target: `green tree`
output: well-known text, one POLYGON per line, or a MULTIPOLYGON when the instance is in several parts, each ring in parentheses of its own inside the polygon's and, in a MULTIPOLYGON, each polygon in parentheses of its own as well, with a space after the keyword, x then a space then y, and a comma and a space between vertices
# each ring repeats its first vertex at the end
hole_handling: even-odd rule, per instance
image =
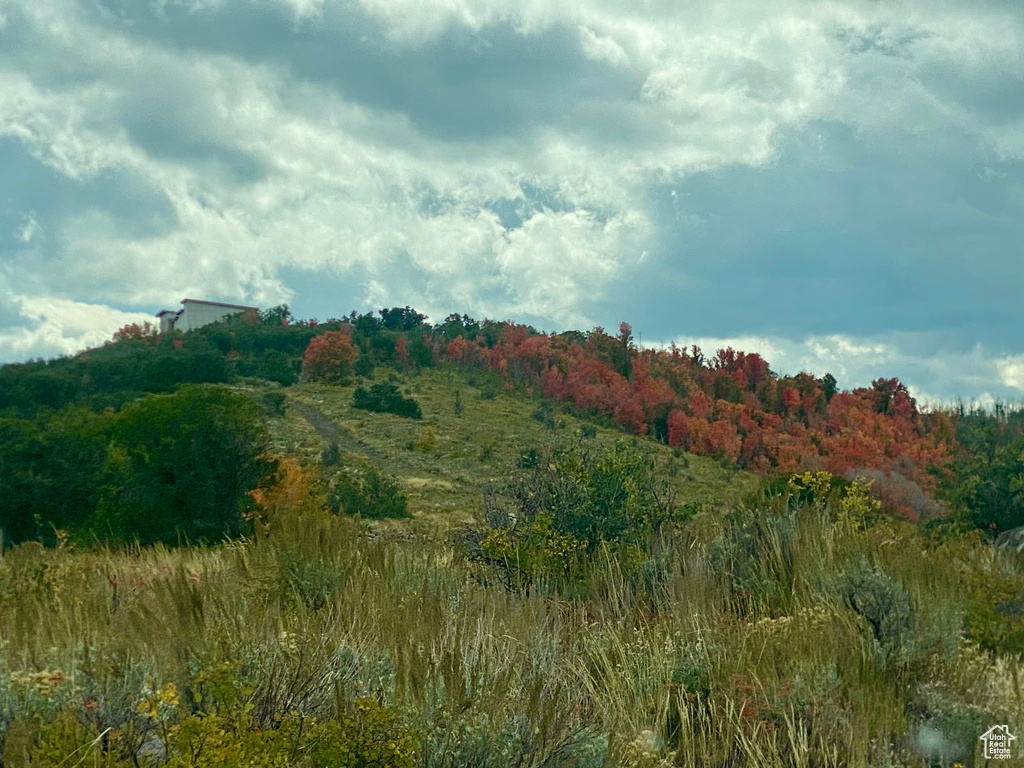
POLYGON ((115 419, 105 469, 105 484, 94 527, 99 535, 125 541, 177 543, 182 538, 192 541, 215 541, 241 534, 246 528, 246 518, 255 505, 250 492, 269 484, 275 464, 264 456, 269 439, 261 406, 248 398, 221 387, 186 385, 170 396, 151 395, 126 407, 115 419))
POLYGON ((44 455, 44 444, 37 425, 32 421, 15 418, 0 418, 0 538, 5 546, 33 538, 39 534, 35 510, 37 486, 44 455))
POLYGON ((980 451, 969 460, 956 467, 954 484, 948 497, 961 509, 972 524, 993 534, 1019 527, 1024 526, 1024 437, 1005 444, 991 447, 991 451, 980 451))
POLYGON ((80 407, 70 406, 55 412, 45 412, 34 420, 12 418, 0 419, 0 527, 7 545, 30 539, 53 543, 56 529, 73 531, 85 523, 95 507, 99 490, 99 476, 105 462, 110 416, 97 414, 80 407))
POLYGON ((276 349, 268 349, 261 354, 257 360, 256 371, 258 376, 267 380, 278 383, 284 386, 290 386, 298 380, 298 372, 286 353, 276 349))
POLYGON ((410 360, 416 367, 428 367, 433 365, 433 355, 431 347, 427 344, 422 333, 414 332, 409 334, 408 347, 407 346, 410 360))
POLYGON ((381 318, 381 324, 387 329, 399 331, 411 331, 420 328, 428 318, 426 316, 417 312, 408 306, 402 308, 397 307, 389 309, 384 308, 379 311, 381 318))
POLYGON ((333 513, 358 514, 365 518, 373 519, 409 517, 406 496, 401 492, 398 482, 395 478, 382 474, 373 467, 360 476, 340 475, 329 497, 329 504, 333 513))
POLYGON ((72 406, 39 419, 45 456, 36 499, 36 511, 45 529, 40 532, 44 541, 51 543, 55 528, 73 532, 85 525, 96 507, 100 493, 100 481, 107 454, 113 415, 92 413, 86 408, 72 406))

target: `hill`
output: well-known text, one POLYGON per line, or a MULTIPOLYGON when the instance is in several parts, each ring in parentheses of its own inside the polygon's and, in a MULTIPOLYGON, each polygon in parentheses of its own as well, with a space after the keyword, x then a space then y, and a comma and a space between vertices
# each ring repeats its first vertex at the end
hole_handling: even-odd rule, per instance
POLYGON ((212 768, 376 766, 383 768, 667 768, 671 766, 947 766, 979 764, 978 738, 992 723, 1024 723, 1021 658, 1024 650, 1024 565, 1018 552, 988 543, 989 522, 1008 528, 1017 519, 1022 418, 1012 412, 920 414, 897 381, 843 394, 825 377, 780 377, 749 355, 639 350, 625 332, 547 335, 510 323, 451 318, 433 327, 407 308, 325 324, 291 322, 283 310, 166 338, 127 328, 116 343, 70 359, 0 368, 0 524, 21 526, 0 551, 0 762, 4 765, 212 768), (375 474, 388 501, 406 496, 412 520, 358 521, 333 502, 344 479, 375 474), (937 527, 907 521, 942 485, 968 515, 937 527), (405 416, 367 410, 376 384, 405 416), (884 511, 876 488, 908 492, 884 511), (846 476, 851 460, 860 473, 877 472, 875 486, 846 476))
MULTIPOLYGON (((90 517, 98 501, 109 416, 144 395, 169 393, 186 383, 231 384, 261 395, 271 381, 286 388, 296 416, 305 411, 340 448, 357 448, 351 456, 384 458, 381 470, 401 476, 417 515, 433 507, 465 510, 498 458, 506 459, 523 429, 538 434, 530 419, 510 428, 478 395, 523 403, 514 413, 551 424, 556 418, 574 429, 582 421, 606 438, 617 429, 688 456, 671 462, 664 447, 655 450, 685 497, 697 501, 720 497, 725 484, 751 488, 752 480, 734 469, 766 475, 825 470, 840 478, 869 477, 873 493, 891 513, 945 525, 947 508, 957 516, 953 522, 997 533, 1024 524, 1024 503, 1014 489, 1021 472, 1014 459, 1024 442, 1024 421, 1013 411, 920 410, 897 379, 877 379, 871 387, 842 391, 833 376, 781 375, 757 355, 723 349, 708 357, 698 348, 641 349, 624 322, 615 337, 600 328, 544 335, 525 325, 452 315, 433 325, 409 306, 321 322, 294 320, 284 306, 188 332, 159 335, 134 325, 120 330, 111 344, 68 358, 0 367, 0 429, 11 436, 0 448, 7 476, 0 479, 0 511, 18 509, 19 525, 1 522, 10 542, 34 527, 37 535, 52 541, 52 529, 90 517), (406 386, 423 386, 431 423, 415 430, 409 425, 368 432, 362 426, 393 423, 366 416, 352 420, 344 410, 352 385, 391 377, 407 378, 406 386), (475 413, 472 419, 445 420, 445 401, 464 383, 475 413), (51 458, 84 440, 91 446, 86 465, 51 458), (52 489, 78 488, 75 500, 53 498, 52 489), (315 416, 316 398, 326 399, 327 416, 315 416), (317 377, 341 386, 315 390, 317 377), (486 430, 466 430, 480 418, 486 430), (731 467, 732 480, 714 468, 731 467), (402 440, 379 439, 390 430, 402 440), (472 454, 490 458, 472 465, 472 454), (455 377, 442 387, 437 377, 455 377), (356 443, 345 435, 360 431, 356 443), (345 424, 327 424, 335 415, 345 424)), ((308 430, 310 421, 275 421, 275 430, 308 430)))
MULTIPOLYGON (((282 389, 251 383, 237 389, 261 397, 270 392, 281 392, 286 396, 287 413, 270 418, 274 447, 283 454, 296 456, 305 464, 317 464, 332 442, 340 446, 342 463, 356 467, 374 466, 401 479, 413 517, 448 525, 467 520, 479 507, 484 485, 497 483, 521 452, 538 447, 557 436, 592 432, 595 445, 607 445, 624 437, 620 430, 555 410, 545 410, 537 399, 515 391, 495 393, 482 389, 478 376, 452 364, 401 375, 387 369, 378 372, 380 381, 392 379, 422 406, 423 417, 420 421, 353 409, 351 404, 355 383, 345 386, 305 383, 282 389), (456 395, 462 404, 460 414, 456 413, 456 395)), ((685 453, 654 443, 659 470, 671 478, 681 504, 729 504, 759 487, 758 477, 715 459, 685 453)))

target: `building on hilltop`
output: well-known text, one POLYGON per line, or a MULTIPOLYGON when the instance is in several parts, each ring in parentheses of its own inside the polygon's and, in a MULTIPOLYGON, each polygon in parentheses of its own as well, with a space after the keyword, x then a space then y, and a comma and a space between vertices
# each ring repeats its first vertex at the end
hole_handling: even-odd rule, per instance
POLYGON ((161 333, 165 333, 175 330, 188 331, 223 320, 230 316, 250 310, 257 311, 256 307, 213 302, 186 298, 181 303, 184 307, 179 310, 163 310, 155 314, 159 319, 161 333))

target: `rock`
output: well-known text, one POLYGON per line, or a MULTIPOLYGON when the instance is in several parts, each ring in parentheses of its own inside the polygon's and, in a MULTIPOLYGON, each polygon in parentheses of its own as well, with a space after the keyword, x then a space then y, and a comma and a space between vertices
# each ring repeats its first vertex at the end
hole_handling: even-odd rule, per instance
POLYGON ((166 746, 163 740, 157 734, 150 734, 140 747, 137 753, 139 757, 147 757, 151 758, 157 762, 162 762, 166 757, 166 746))

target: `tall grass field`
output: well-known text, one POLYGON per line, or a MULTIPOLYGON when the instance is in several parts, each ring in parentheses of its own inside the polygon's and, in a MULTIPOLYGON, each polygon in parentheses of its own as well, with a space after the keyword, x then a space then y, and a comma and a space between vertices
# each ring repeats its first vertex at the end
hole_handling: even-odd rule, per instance
MULTIPOLYGON (((1024 738, 1024 554, 996 548, 977 532, 930 537, 921 527, 884 515, 859 484, 838 487, 825 473, 799 475, 769 490, 758 478, 709 460, 650 446, 650 465, 684 512, 635 546, 598 545, 584 557, 545 550, 545 562, 572 562, 571 581, 541 567, 515 583, 507 577, 521 562, 481 555, 471 529, 486 524, 483 497, 522 467, 524 451, 567 435, 596 451, 634 449, 629 437, 606 427, 589 428, 569 414, 536 413, 536 400, 504 394, 484 397, 463 374, 437 369, 397 382, 423 406, 422 420, 353 410, 351 388, 311 384, 289 387, 272 427, 283 479, 264 496, 253 534, 218 546, 87 547, 62 540, 52 549, 30 542, 0 551, 0 738, 3 768, 22 766, 310 766, 461 768, 666 768, 670 766, 861 767, 985 765, 979 735, 999 724, 1024 738), (331 478, 375 466, 389 474, 408 500, 408 519, 374 521, 330 512, 331 478)), ((248 383, 237 388, 261 396, 272 390, 248 383)))

